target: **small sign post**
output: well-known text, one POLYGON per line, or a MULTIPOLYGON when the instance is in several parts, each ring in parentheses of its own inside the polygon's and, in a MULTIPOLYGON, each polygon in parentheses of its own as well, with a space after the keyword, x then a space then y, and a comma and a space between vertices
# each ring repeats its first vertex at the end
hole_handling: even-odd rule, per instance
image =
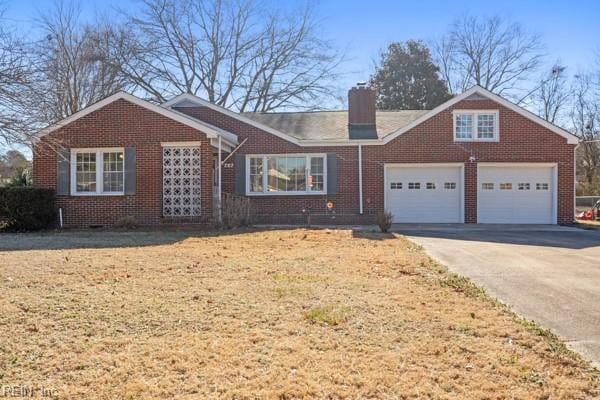
POLYGON ((326 204, 327 210, 327 212, 331 215, 331 219, 335 219, 335 216, 334 205, 333 201, 329 200, 328 199, 326 204))

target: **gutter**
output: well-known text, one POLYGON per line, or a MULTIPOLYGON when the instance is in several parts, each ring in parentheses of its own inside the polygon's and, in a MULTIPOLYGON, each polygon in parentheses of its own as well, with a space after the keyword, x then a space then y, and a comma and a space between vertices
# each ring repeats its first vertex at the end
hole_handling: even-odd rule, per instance
POLYGON ((349 139, 344 141, 326 141, 310 140, 306 140, 300 141, 299 145, 303 147, 349 147, 365 145, 380 145, 384 144, 383 139, 366 139, 362 140, 356 139, 349 139))

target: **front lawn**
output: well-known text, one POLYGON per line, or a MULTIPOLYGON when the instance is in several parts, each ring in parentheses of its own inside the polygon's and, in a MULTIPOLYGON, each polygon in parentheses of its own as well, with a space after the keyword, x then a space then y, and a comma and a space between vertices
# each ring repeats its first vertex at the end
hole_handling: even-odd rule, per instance
POLYGON ((300 229, 233 233, 219 236, 171 232, 119 233, 97 232, 0 236, 0 248, 13 249, 35 246, 38 250, 4 250, 0 254, 0 384, 52 388, 60 398, 110 399, 167 398, 360 398, 586 399, 600 395, 597 373, 567 350, 547 332, 517 318, 460 277, 449 275, 417 246, 402 237, 340 230, 307 230, 300 229), (99 249, 79 248, 93 244, 99 249))

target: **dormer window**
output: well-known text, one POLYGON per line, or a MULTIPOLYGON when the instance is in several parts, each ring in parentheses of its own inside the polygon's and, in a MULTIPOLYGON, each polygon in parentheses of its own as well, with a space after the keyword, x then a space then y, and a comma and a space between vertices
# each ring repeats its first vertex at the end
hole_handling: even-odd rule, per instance
POLYGON ((497 110, 456 110, 453 112, 454 122, 454 141, 498 141, 499 135, 499 123, 498 119, 499 113, 497 110))

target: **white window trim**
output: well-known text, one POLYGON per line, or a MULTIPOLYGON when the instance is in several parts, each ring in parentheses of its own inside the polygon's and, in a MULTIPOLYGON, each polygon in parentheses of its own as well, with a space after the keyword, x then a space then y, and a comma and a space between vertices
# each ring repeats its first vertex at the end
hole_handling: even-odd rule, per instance
POLYGON ((102 153, 119 152, 125 153, 124 148, 78 148, 76 149, 71 149, 70 162, 70 168, 71 196, 123 196, 125 187, 125 160, 123 160, 123 183, 124 181, 123 191, 115 192, 103 192, 103 160, 102 153), (96 153, 96 192, 77 192, 76 175, 77 164, 76 166, 77 154, 81 153, 96 153))
POLYGON ((327 195, 327 157, 325 153, 302 153, 298 154, 292 153, 286 154, 247 154, 245 159, 246 165, 246 174, 245 178, 246 182, 246 196, 287 196, 310 195, 327 195), (306 175, 307 191, 293 191, 271 192, 267 191, 268 185, 268 164, 267 159, 270 157, 306 157, 306 175), (308 178, 311 172, 310 169, 311 165, 310 158, 319 157, 323 158, 323 191, 311 191, 308 185, 308 178), (263 162, 263 173, 262 177, 263 183, 263 192, 254 192, 250 191, 250 158, 262 158, 263 162))
POLYGON ((453 137, 455 142, 499 142, 499 110, 469 110, 457 109, 452 111, 453 117, 453 137), (491 115, 490 114, 494 115, 494 138, 478 138, 477 135, 478 115, 482 115, 491 115), (456 121, 458 115, 464 115, 466 114, 472 116, 472 134, 471 138, 456 138, 456 121))
POLYGON ((183 141, 181 142, 161 142, 161 147, 200 147, 203 143, 199 141, 183 141))

